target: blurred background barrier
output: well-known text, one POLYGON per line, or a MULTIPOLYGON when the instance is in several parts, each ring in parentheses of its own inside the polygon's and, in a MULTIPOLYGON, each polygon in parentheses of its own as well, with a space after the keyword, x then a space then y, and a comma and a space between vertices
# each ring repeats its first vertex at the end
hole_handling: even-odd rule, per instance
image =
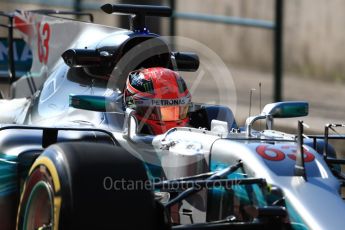
MULTIPOLYGON (((345 0, 290 0, 284 2, 284 34, 283 49, 289 52, 284 52, 284 69, 288 72, 304 77, 329 80, 339 82, 345 82, 345 66, 342 62, 345 58, 345 34, 342 27, 345 17, 345 0)), ((176 34, 196 39, 207 44, 227 62, 237 66, 268 72, 272 70, 272 63, 275 59, 272 55, 272 46, 274 37, 270 31, 255 29, 249 29, 242 27, 190 20, 176 19, 176 34)), ((280 8, 277 0, 174 0, 177 16, 181 17, 191 13, 196 14, 218 15, 236 18, 253 18, 273 22, 277 20, 275 8, 280 8)), ((27 9, 46 8, 74 9, 78 11, 90 11, 95 13, 96 22, 119 26, 122 19, 106 16, 99 11, 99 6, 110 1, 106 0, 54 0, 47 1, 41 0, 0 0, 1 10, 6 11, 23 8, 27 9)), ((147 4, 154 4, 158 3, 170 5, 170 0, 128 0, 116 1, 119 2, 147 4)), ((169 33, 168 20, 161 20, 162 32, 169 33)))
POLYGON ((176 11, 176 0, 169 0, 170 6, 173 10, 173 16, 170 22, 170 36, 176 36, 176 19, 192 20, 196 21, 200 21, 212 23, 218 23, 222 24, 244 26, 265 29, 273 30, 274 36, 273 48, 274 52, 273 65, 274 78, 273 83, 273 102, 282 101, 282 93, 283 61, 283 24, 284 0, 275 0, 275 13, 274 11, 275 18, 274 22, 266 20, 247 18, 225 16, 213 15, 209 14, 187 13, 183 13, 176 11))

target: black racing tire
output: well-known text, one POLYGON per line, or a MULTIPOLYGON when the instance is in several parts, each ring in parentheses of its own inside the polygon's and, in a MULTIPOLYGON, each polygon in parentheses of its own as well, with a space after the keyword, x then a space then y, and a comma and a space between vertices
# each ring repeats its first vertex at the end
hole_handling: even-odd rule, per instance
POLYGON ((162 216, 154 201, 153 194, 148 185, 148 179, 144 165, 140 160, 121 148, 103 144, 85 143, 62 143, 53 145, 46 149, 36 160, 32 166, 22 192, 17 217, 17 230, 46 229, 63 230, 76 229, 162 229, 162 216), (113 185, 117 181, 124 181, 120 184, 113 185), (132 182, 138 185, 130 187, 132 182))

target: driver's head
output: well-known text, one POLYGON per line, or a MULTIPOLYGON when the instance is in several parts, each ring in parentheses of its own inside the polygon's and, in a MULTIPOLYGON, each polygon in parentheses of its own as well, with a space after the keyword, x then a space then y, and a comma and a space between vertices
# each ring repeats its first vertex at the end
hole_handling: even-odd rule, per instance
POLYGON ((179 126, 186 126, 188 122, 188 110, 191 100, 191 96, 184 81, 177 72, 165 68, 155 67, 156 68, 151 68, 134 71, 129 74, 124 92, 126 106, 132 108, 136 111, 135 115, 139 122, 139 127, 142 133, 158 135, 165 132, 171 128, 179 126))

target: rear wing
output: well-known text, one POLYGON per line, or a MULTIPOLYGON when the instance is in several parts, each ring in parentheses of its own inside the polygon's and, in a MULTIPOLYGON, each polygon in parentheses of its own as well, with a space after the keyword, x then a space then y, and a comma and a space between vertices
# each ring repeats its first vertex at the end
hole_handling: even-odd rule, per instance
POLYGON ((37 33, 33 33, 27 36, 34 26, 29 24, 29 21, 25 20, 25 15, 35 14, 48 15, 54 16, 61 19, 72 19, 67 16, 75 16, 78 20, 82 17, 86 17, 86 22, 93 22, 94 18, 92 14, 90 13, 68 11, 48 10, 33 10, 33 11, 6 13, 0 11, 0 19, 2 19, 0 23, 0 28, 8 31, 4 36, 0 36, 0 83, 7 83, 11 84, 30 71, 35 57, 33 55, 31 41, 35 40, 37 33), (15 31, 19 31, 21 37, 15 36, 15 31), (22 39, 26 37, 26 40, 22 39))
POLYGON ((7 24, 3 23, 0 23, 0 27, 2 28, 6 28, 7 30, 7 36, 8 37, 0 38, 0 78, 2 81, 5 77, 5 82, 6 80, 10 83, 11 83, 13 82, 16 76, 15 69, 15 63, 14 65, 15 58, 14 47, 15 47, 13 35, 13 14, 9 14, 2 12, 0 12, 0 17, 3 18, 7 18, 7 24), (6 79, 6 78, 7 73, 8 75, 8 79, 6 79))
POLYGON ((11 14, 2 13, 3 17, 8 17, 9 24, 1 26, 8 29, 8 36, 5 43, 8 44, 7 50, 8 64, 8 76, 7 82, 11 83, 11 97, 14 98, 28 97, 34 94, 38 89, 42 87, 45 81, 55 70, 58 65, 63 63, 61 56, 63 52, 71 48, 78 48, 82 49, 92 46, 97 42, 113 33, 121 31, 126 34, 127 30, 101 25, 90 23, 93 19, 92 14, 66 11, 36 10, 34 11, 17 11, 11 14), (22 77, 18 77, 21 69, 16 67, 15 62, 15 56, 21 56, 24 51, 19 55, 15 52, 17 47, 25 46, 20 44, 16 45, 13 35, 14 30, 23 39, 29 48, 27 57, 31 57, 31 62, 23 63, 24 69, 22 77), (68 15, 83 16, 88 18, 88 22, 67 18, 68 15))

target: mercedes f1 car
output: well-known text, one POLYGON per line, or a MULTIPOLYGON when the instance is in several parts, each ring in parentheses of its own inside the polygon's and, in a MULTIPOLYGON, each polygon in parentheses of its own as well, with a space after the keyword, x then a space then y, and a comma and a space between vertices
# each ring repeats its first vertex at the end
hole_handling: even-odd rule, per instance
POLYGON ((158 135, 142 134, 133 109, 124 107, 123 90, 129 72, 141 68, 157 67, 179 71, 196 71, 200 65, 196 53, 172 51, 167 42, 158 35, 150 33, 145 24, 145 16, 172 16, 169 7, 107 4, 101 7, 106 14, 121 13, 131 15, 131 30, 126 30, 67 19, 62 16, 70 12, 45 11, 18 11, 10 14, 2 13, 11 23, 2 26, 9 28, 8 47, 10 98, 0 100, 0 229, 56 229, 294 229, 343 229, 345 225, 345 206, 340 190, 345 178, 338 166, 345 161, 335 158, 336 152, 329 143, 329 139, 343 137, 329 135, 328 130, 344 127, 340 124, 330 124, 326 126, 324 135, 305 136, 303 130, 303 122, 299 121, 296 134, 287 134, 273 129, 273 119, 308 116, 308 102, 281 102, 266 105, 259 115, 249 117, 243 127, 238 127, 230 107, 192 102, 189 106, 189 125, 185 127, 174 127, 158 135), (13 54, 13 30, 20 34, 31 49, 33 61, 30 71, 20 77, 16 76, 13 54), (260 119, 266 121, 266 130, 255 130, 253 124, 260 119))

